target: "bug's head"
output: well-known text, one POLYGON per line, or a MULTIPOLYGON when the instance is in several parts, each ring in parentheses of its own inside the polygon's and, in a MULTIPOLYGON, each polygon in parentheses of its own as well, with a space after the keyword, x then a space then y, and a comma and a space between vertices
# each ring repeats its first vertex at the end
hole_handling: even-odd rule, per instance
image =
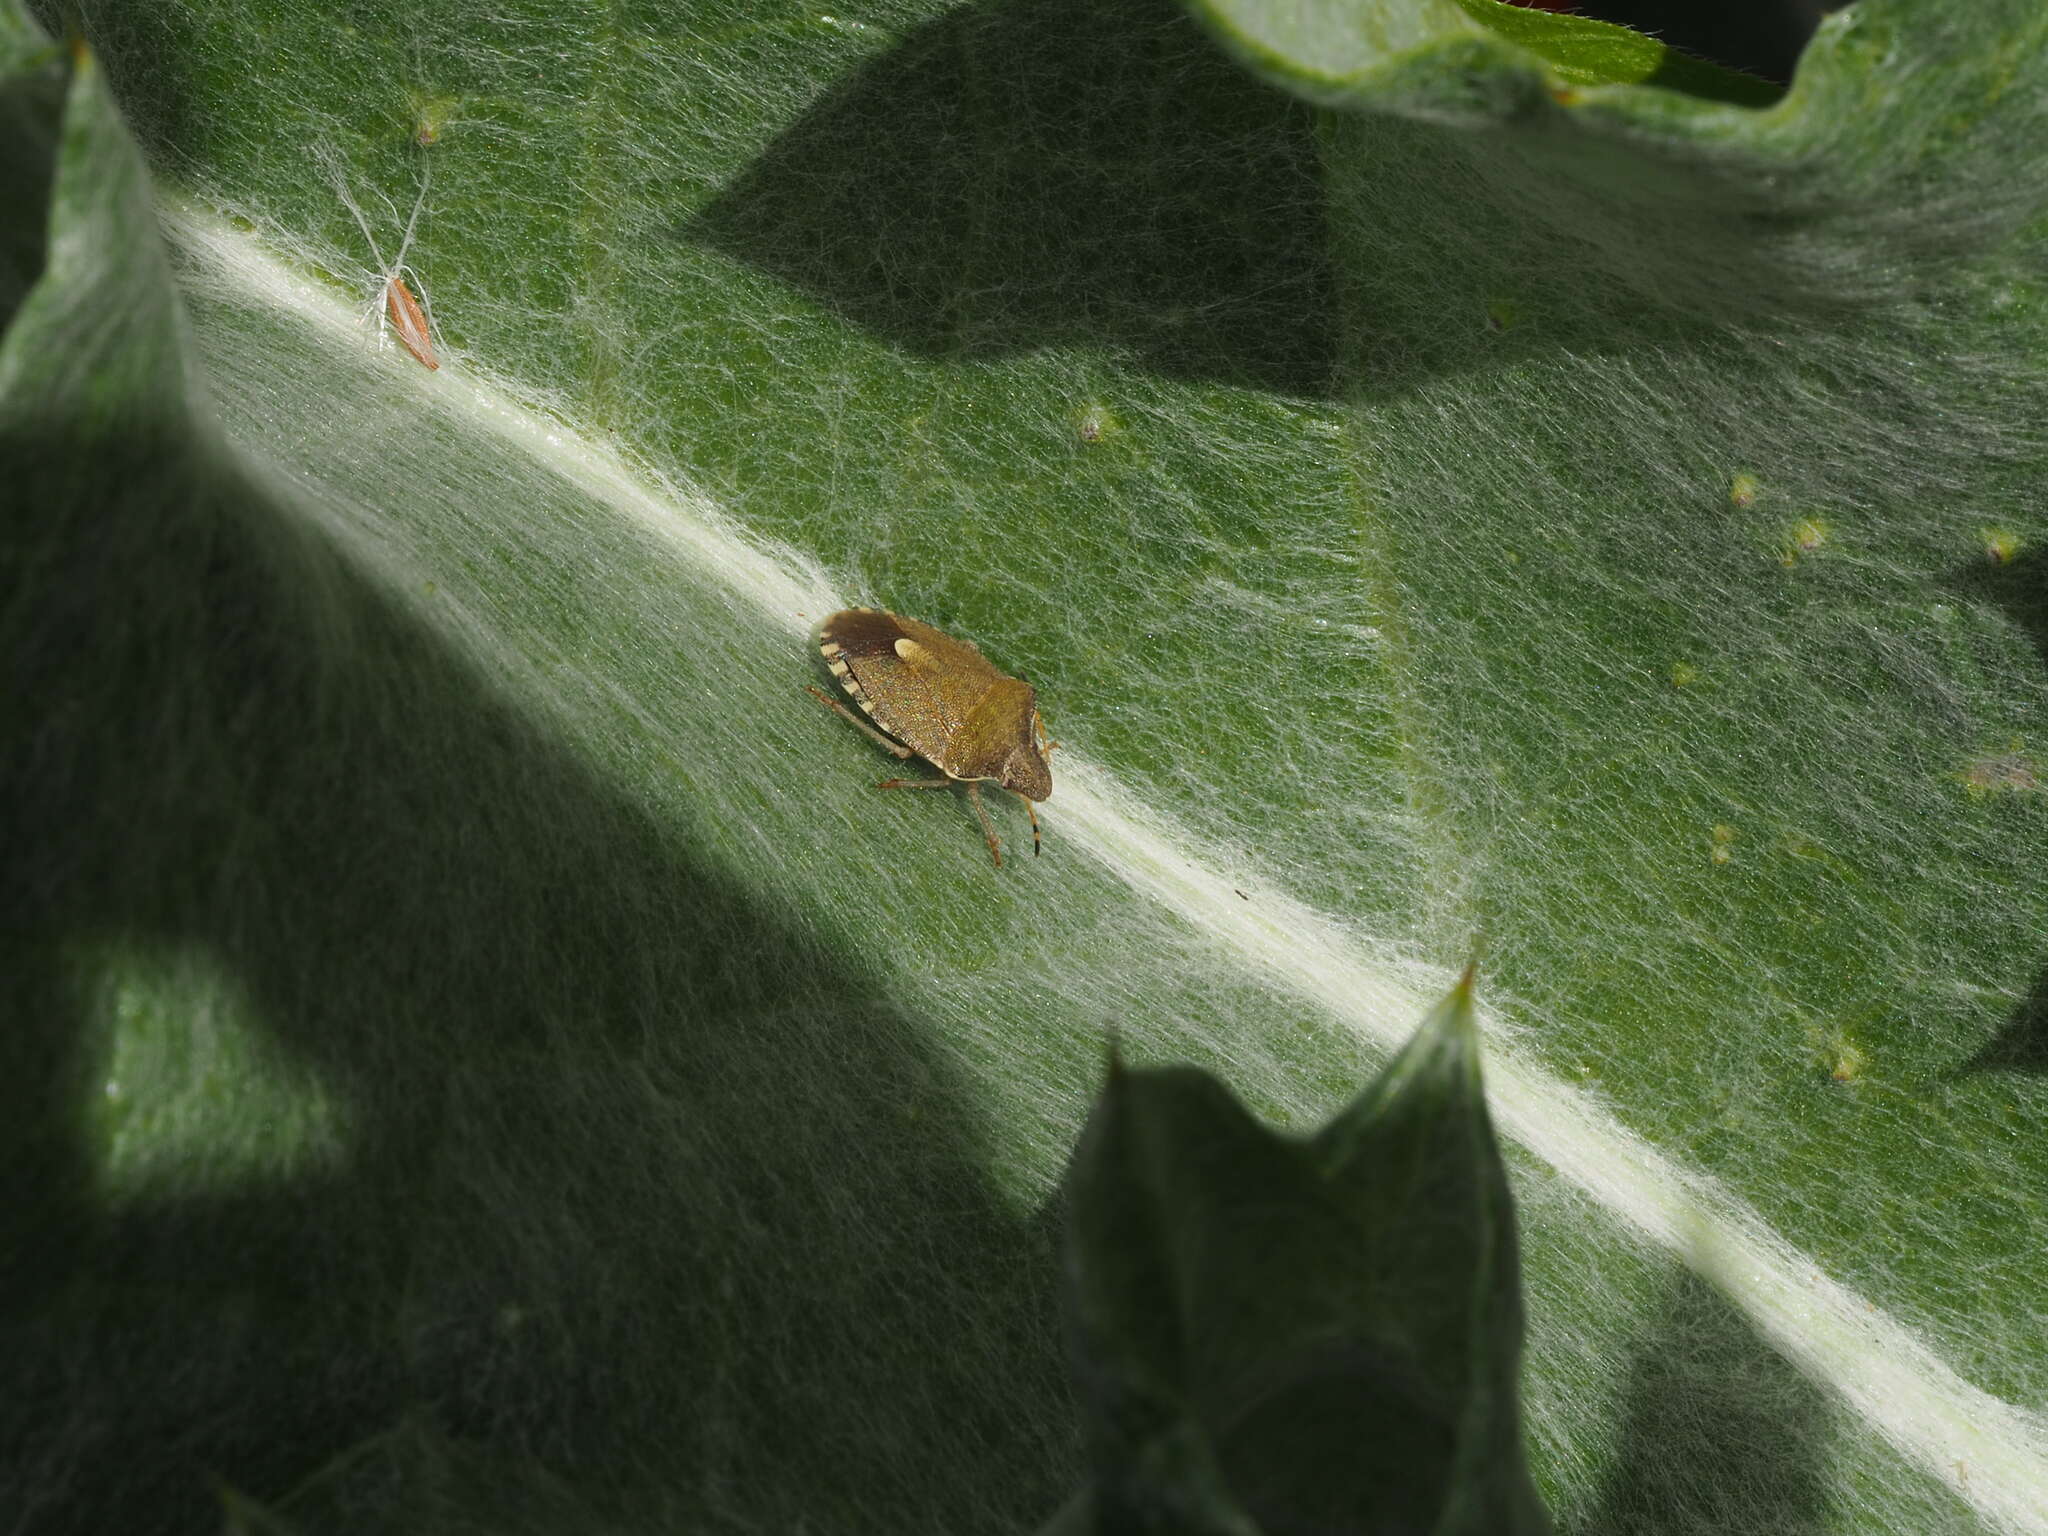
POLYGON ((1048 763, 1035 742, 1024 742, 1014 747, 1003 764, 1000 780, 1003 787, 1034 801, 1042 801, 1048 798, 1052 790, 1052 781, 1048 763))

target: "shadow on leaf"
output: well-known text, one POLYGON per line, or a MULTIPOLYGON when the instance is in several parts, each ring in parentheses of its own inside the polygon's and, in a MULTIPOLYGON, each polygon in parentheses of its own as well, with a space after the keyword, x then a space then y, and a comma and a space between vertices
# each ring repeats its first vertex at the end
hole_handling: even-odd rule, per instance
POLYGON ((523 1528, 540 1509, 685 1529, 1001 1530, 1047 1505, 1075 1474, 1048 1234, 1020 1224, 983 1182, 977 1134, 927 1027, 867 977, 699 862, 685 809, 660 821, 611 789, 438 638, 313 539, 279 530, 276 510, 203 449, 129 430, 114 445, 0 440, 15 497, 1 534, 11 697, 0 797, 0 871, 15 899, 0 1041, 0 1245, 10 1389, 0 1412, 0 1477, 21 1519, 59 1511, 71 1530, 197 1529, 219 1520, 223 1486, 307 1529, 523 1528), (332 1109, 303 1160, 221 1162, 221 1145, 282 1134, 292 1115, 228 1069, 226 1041, 332 1109), (192 1078, 111 1071, 124 1050, 192 1078))
POLYGON ((1944 584, 1962 596, 1997 607, 2023 630, 2048 664, 2048 552, 2035 547, 2024 549, 2005 562, 1981 559, 1949 574, 1944 584))
POLYGON ((2036 981, 2029 995, 2011 1015, 2000 1031, 1954 1073, 1959 1077, 1987 1071, 2011 1071, 2035 1075, 2048 1073, 2048 972, 2044 972, 2036 981))
POLYGON ((978 359, 1062 344, 1108 346, 1168 375, 1312 397, 1332 392, 1337 334, 1310 113, 1226 60, 1181 11, 1154 0, 1005 2, 956 11, 929 25, 831 91, 680 233, 788 281, 898 346, 923 357, 978 359))
MULTIPOLYGON (((1998 607, 2028 636, 2044 663, 2048 665, 2048 555, 2037 547, 2024 550, 2007 562, 1979 560, 1951 574, 1944 584, 1964 597, 1998 607)), ((2027 997, 2019 1004, 1996 1035, 1949 1075, 1957 1078, 1987 1071, 2009 1071, 2036 1075, 2048 1073, 2048 969, 2038 975, 2027 997)), ((1971 773, 1985 775, 1982 790, 2023 789, 2031 793, 2040 793, 2039 770, 2027 754, 1996 755, 1976 764, 1971 773)))
POLYGON ((1624 1406, 1625 1426, 1612 1471, 1593 1516, 1568 1527, 1573 1536, 1740 1536, 1796 1536, 1828 1525, 1826 1473, 1833 1429, 1820 1391, 1755 1334, 1748 1321, 1704 1279, 1682 1271, 1671 1288, 1659 1327, 1638 1356, 1624 1406))

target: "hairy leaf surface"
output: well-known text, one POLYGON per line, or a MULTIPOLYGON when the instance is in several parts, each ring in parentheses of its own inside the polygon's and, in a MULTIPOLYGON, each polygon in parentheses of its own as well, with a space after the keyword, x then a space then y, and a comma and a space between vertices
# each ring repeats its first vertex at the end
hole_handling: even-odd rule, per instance
POLYGON ((1604 84, 1450 3, 802 5, 92 3, 72 53, 0 5, 0 461, 8 692, 0 835, 12 905, 1 1109, 9 1367, 0 1477, 32 1516, 116 1528, 217 1519, 221 1487, 311 1529, 1035 1530, 1087 1467, 1059 1351, 1053 1198, 1113 1026, 1134 1064, 1198 1063, 1269 1121, 1323 1124, 1483 943, 1490 1096, 1521 1218, 1530 1468, 1561 1530, 2048 1531, 2043 1249, 2048 1247, 2048 846, 2042 264, 2048 23, 2031 4, 1866 0, 1824 22, 1788 91, 1762 107, 1647 77, 1604 84), (815 622, 856 601, 934 622, 1034 685, 1059 749, 1042 859, 990 860, 956 797, 875 794, 894 764, 812 701, 815 622), (408 280, 431 306, 443 366, 431 374, 379 335, 383 282, 417 198, 408 280))

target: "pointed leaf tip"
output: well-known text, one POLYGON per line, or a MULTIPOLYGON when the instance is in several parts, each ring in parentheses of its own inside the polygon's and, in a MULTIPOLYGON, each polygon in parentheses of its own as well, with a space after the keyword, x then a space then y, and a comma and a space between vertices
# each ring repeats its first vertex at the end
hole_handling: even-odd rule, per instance
POLYGON ((1112 1026, 1106 1037, 1105 1079, 1104 1094, 1121 1091, 1129 1075, 1129 1067, 1122 1053, 1120 1033, 1112 1026))
POLYGON ((1473 994, 1476 984, 1477 958, 1469 962, 1450 990, 1417 1031, 1416 1043, 1429 1036, 1439 1048, 1449 1047, 1476 1062, 1478 1044, 1477 1017, 1473 994))

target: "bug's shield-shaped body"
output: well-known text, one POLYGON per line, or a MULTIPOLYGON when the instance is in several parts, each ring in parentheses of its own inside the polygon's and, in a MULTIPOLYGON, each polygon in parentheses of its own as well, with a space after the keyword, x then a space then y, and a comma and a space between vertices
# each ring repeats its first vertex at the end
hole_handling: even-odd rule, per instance
POLYGON ((974 646, 918 621, 875 609, 855 608, 832 614, 822 626, 820 649, 839 684, 881 730, 939 768, 952 781, 992 781, 1032 802, 1048 798, 1052 782, 1032 685, 999 672, 974 646))

